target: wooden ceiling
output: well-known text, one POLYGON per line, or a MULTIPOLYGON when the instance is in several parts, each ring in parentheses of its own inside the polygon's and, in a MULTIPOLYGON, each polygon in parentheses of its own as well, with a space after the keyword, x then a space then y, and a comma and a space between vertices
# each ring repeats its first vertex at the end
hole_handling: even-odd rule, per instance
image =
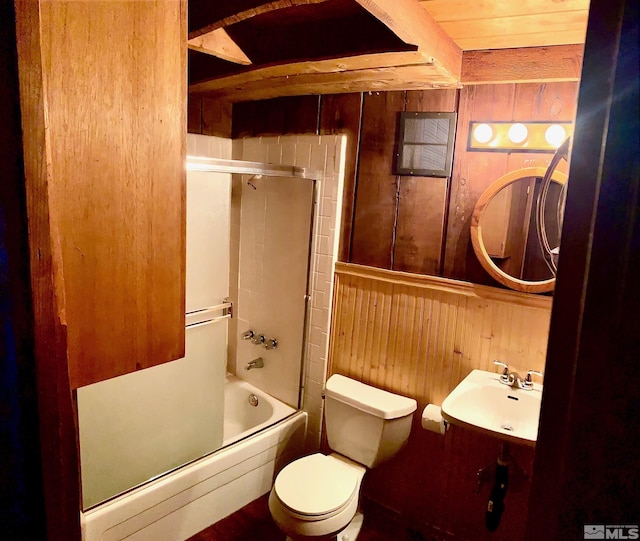
POLYGON ((466 84, 524 80, 576 80, 579 76, 588 12, 588 0, 521 0, 514 2, 499 0, 273 0, 235 0, 229 3, 206 0, 189 0, 189 92, 225 99, 233 102, 292 95, 362 91, 454 87, 466 84))

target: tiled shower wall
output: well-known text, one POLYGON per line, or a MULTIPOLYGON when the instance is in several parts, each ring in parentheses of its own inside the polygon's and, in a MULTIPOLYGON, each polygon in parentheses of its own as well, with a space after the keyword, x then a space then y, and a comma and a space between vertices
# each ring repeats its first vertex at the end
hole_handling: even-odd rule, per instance
MULTIPOLYGON (((323 406, 321 394, 325 382, 328 354, 330 315, 332 298, 334 265, 337 259, 342 202, 342 189, 344 180, 346 136, 292 136, 248 138, 233 141, 233 158, 308 168, 320 172, 317 194, 311 264, 310 299, 303 380, 304 392, 303 407, 309 415, 307 447, 311 450, 319 447, 323 406)), ((229 158, 230 140, 220 138, 188 134, 188 155, 229 158)), ((234 337, 243 330, 232 324, 230 328, 230 357, 229 370, 235 371, 235 358, 236 346, 234 337)), ((289 372, 299 370, 298 358, 291 366, 283 366, 279 368, 289 372)), ((232 246, 240 241, 232 226, 231 239, 232 246)), ((265 392, 270 392, 268 379, 262 382, 265 392)), ((238 288, 232 273, 230 289, 238 288)), ((232 207, 232 221, 239 222, 239 215, 234 215, 232 207)), ((238 373, 242 377, 248 373, 238 373)), ((232 270, 234 265, 232 254, 232 270)))
MULTIPOLYGON (((305 357, 306 361, 303 370, 304 399, 303 407, 309 416, 307 447, 313 449, 319 448, 323 407, 321 393, 325 382, 328 354, 330 315, 332 298, 334 265, 337 259, 342 202, 342 190, 344 178, 346 141, 346 136, 291 136, 248 138, 234 141, 233 157, 239 159, 308 168, 319 172, 311 263, 310 299, 305 357)), ((286 370, 296 370, 297 366, 282 367, 286 370)))

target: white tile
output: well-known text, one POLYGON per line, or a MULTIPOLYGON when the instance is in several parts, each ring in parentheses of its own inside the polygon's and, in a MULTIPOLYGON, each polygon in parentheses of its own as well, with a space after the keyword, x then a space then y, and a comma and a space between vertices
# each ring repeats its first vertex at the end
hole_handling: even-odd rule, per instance
POLYGON ((233 139, 232 142, 232 159, 243 160, 243 155, 244 139, 233 139))
POLYGON ((331 255, 332 252, 329 240, 329 236, 321 235, 319 240, 318 249, 318 253, 325 255, 331 255))
POLYGON ((311 150, 310 169, 323 172, 325 168, 326 156, 326 147, 318 145, 311 145, 311 150))
POLYGON ((325 306, 325 297, 324 293, 320 292, 315 292, 312 296, 312 306, 316 308, 320 308, 324 306, 325 306))
POLYGON ((293 166, 295 165, 296 157, 296 144, 290 142, 285 143, 281 144, 281 165, 293 166))
POLYGON ((205 157, 209 157, 209 142, 207 136, 200 135, 196 135, 195 152, 196 156, 205 157))
POLYGON ((261 161, 262 149, 262 144, 260 138, 244 138, 243 141, 243 152, 241 158, 248 161, 261 161))
POLYGON ((331 218, 322 216, 319 216, 319 226, 318 230, 320 235, 323 235, 328 236, 330 232, 331 218))
POLYGON ((317 272, 328 275, 333 275, 333 258, 330 256, 322 255, 318 255, 316 270, 317 268, 317 272))
POLYGON ((295 154, 294 165, 298 167, 309 168, 311 161, 311 145, 307 143, 297 143, 295 147, 295 154))
POLYGON ((312 135, 308 134, 309 135, 298 135, 297 138, 297 143, 299 144, 318 145, 320 140, 320 137, 316 135, 312 135))
POLYGON ((311 362, 309 366, 308 374, 310 379, 324 384, 325 378, 325 368, 324 363, 320 362, 311 362))
POLYGON ((321 328, 317 327, 311 327, 310 338, 311 342, 315 345, 319 345, 323 344, 323 333, 321 328))
POLYGON ((322 361, 322 353, 320 345, 316 344, 310 343, 309 348, 309 353, 308 358, 310 363, 320 364, 322 361))
POLYGON ((222 146, 220 138, 214 137, 210 137, 208 141, 209 145, 208 153, 207 155, 211 157, 222 158, 222 146))
POLYGON ((282 153, 282 149, 281 145, 277 142, 273 143, 268 144, 267 158, 267 162, 271 164, 281 164, 282 153))
POLYGON ((196 134, 188 134, 187 137, 187 155, 190 156, 195 156, 196 154, 196 134))

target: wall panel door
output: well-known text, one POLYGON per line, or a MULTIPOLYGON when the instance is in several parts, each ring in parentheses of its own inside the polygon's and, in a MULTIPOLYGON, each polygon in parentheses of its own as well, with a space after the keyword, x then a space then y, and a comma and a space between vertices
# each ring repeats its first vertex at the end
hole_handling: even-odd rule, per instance
MULTIPOLYGON (((186 2, 104 2, 52 0, 40 3, 37 21, 18 25, 21 78, 30 70, 35 84, 21 86, 28 191, 39 174, 36 155, 46 153, 45 191, 50 214, 50 228, 60 320, 66 328, 70 384, 71 389, 184 356, 185 181, 186 127, 186 2), (43 143, 29 137, 39 114, 46 124, 43 143), (36 74, 28 55, 37 55, 42 61, 42 71, 36 74)), ((37 222, 39 209, 33 205, 29 223, 37 222)), ((27 12, 19 1, 18 20, 27 12)))

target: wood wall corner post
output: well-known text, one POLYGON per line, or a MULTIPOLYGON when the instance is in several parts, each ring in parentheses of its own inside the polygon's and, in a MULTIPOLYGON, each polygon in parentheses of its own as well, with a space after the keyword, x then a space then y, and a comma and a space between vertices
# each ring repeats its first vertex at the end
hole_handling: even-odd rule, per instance
POLYGON ((51 221, 49 183, 51 173, 46 128, 46 81, 42 70, 39 2, 16 0, 16 27, 20 84, 24 160, 29 232, 31 283, 33 297, 34 331, 41 445, 41 455, 47 524, 47 539, 51 541, 71 541, 80 539, 80 488, 75 419, 69 382, 66 327, 64 323, 64 292, 58 288, 63 282, 60 262, 55 261, 58 244, 53 237, 56 233, 51 221))

